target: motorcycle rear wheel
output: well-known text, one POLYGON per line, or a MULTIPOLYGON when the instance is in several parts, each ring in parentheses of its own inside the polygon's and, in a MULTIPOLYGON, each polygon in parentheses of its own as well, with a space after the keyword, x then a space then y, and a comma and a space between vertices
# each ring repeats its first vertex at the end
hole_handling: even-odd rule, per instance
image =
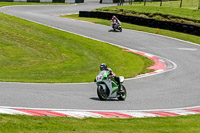
POLYGON ((103 101, 107 99, 108 97, 107 91, 105 92, 102 86, 98 86, 97 89, 97 94, 100 100, 104 100, 103 101))
POLYGON ((121 93, 119 95, 118 100, 124 101, 125 100, 127 95, 126 89, 122 84, 121 89, 121 93))

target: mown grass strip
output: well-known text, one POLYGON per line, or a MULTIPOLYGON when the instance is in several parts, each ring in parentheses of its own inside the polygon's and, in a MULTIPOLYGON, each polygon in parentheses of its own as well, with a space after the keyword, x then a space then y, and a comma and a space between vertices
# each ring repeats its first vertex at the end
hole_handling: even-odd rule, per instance
POLYGON ((93 118, 79 119, 72 118, 50 117, 29 116, 19 115, 8 115, 0 114, 0 131, 4 133, 9 133, 11 132, 20 133, 24 132, 29 133, 55 133, 65 133, 69 132, 82 133, 109 133, 122 133, 120 132, 127 133, 198 133, 200 130, 199 122, 200 124, 200 115, 183 116, 175 117, 169 117, 163 118, 159 117, 155 118, 143 118, 121 119, 97 119, 93 118))
MULTIPOLYGON (((160 7, 167 7, 180 8, 180 3, 181 5, 181 0, 174 0, 169 1, 162 1, 162 6, 160 6, 161 1, 160 3, 160 1, 156 2, 156 1, 154 2, 149 1, 151 2, 149 2, 147 1, 145 6, 149 6, 160 7)), ((182 6, 181 8, 190 9, 198 9, 199 4, 199 0, 182 0, 182 6)), ((135 2, 132 4, 138 4, 140 6, 144 6, 144 2, 135 2)))
MULTIPOLYGON (((191 35, 183 33, 166 30, 160 29, 159 30, 158 34, 157 32, 157 28, 153 28, 141 26, 131 24, 127 23, 123 23, 122 21, 122 28, 134 30, 142 31, 146 32, 151 33, 162 35, 175 38, 191 42, 195 43, 200 44, 200 38, 199 36, 191 35)), ((88 21, 109 26, 111 25, 109 20, 99 19, 95 18, 79 17, 78 14, 75 14, 71 15, 66 15, 61 17, 65 17, 73 19, 88 21)))
POLYGON ((113 70, 118 75, 123 75, 127 78, 129 77, 133 77, 139 74, 152 71, 145 68, 149 66, 153 65, 153 61, 139 55, 122 51, 121 48, 97 41, 62 31, 57 30, 52 28, 34 23, 21 19, 0 13, 0 74, 0 81, 30 82, 53 82, 51 83, 60 82, 92 82, 99 71, 99 65, 103 62, 107 63, 113 70))
POLYGON ((99 11, 115 13, 127 15, 139 16, 141 14, 147 13, 152 15, 155 14, 160 14, 164 15, 173 16, 177 17, 190 19, 195 20, 200 20, 200 15, 199 17, 200 11, 200 10, 194 10, 181 8, 163 7, 145 6, 147 7, 135 5, 127 5, 123 6, 119 6, 105 7, 93 10, 95 11, 99 11))

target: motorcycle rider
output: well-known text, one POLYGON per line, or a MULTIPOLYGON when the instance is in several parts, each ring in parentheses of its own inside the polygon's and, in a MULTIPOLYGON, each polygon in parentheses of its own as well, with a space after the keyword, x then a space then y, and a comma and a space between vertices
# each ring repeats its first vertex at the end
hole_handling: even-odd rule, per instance
POLYGON ((100 66, 100 71, 101 71, 105 70, 110 72, 110 76, 109 74, 108 77, 113 77, 117 83, 118 84, 118 88, 119 88, 117 93, 119 94, 121 90, 121 87, 120 78, 116 76, 116 75, 112 70, 111 68, 108 68, 106 63, 102 63, 100 66))
POLYGON ((111 20, 110 19, 112 26, 113 30, 115 25, 116 27, 117 25, 117 27, 121 25, 121 23, 117 17, 115 16, 113 16, 111 20))

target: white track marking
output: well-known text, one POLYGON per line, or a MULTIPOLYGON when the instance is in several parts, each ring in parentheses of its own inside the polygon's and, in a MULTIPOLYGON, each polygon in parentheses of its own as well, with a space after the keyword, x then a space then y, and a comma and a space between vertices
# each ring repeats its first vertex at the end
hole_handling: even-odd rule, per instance
POLYGON ((198 113, 190 111, 180 110, 175 110, 177 109, 173 110, 166 111, 168 112, 177 114, 182 115, 191 115, 198 114, 198 113))
POLYGON ((104 116, 102 115, 89 112, 85 111, 84 112, 80 111, 72 111, 74 112, 70 111, 54 111, 56 112, 68 115, 72 117, 81 118, 91 117, 94 118, 104 118, 104 116))
POLYGON ((26 115, 30 115, 30 114, 19 111, 11 109, 7 109, 3 108, 4 109, 0 109, 0 113, 3 114, 19 114, 26 115))
POLYGON ((193 48, 177 48, 178 50, 189 51, 197 51, 197 49, 193 48))

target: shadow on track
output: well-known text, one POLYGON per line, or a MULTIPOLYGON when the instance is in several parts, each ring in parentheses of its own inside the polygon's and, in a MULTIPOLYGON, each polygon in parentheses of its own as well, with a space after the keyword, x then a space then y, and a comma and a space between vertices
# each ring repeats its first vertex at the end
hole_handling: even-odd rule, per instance
POLYGON ((108 32, 119 32, 119 31, 111 29, 112 30, 108 30, 108 32))
MULTIPOLYGON (((101 100, 100 99, 96 97, 93 97, 89 99, 97 101, 103 101, 101 100)), ((104 100, 107 101, 120 101, 117 99, 106 99, 108 100, 104 100)))

